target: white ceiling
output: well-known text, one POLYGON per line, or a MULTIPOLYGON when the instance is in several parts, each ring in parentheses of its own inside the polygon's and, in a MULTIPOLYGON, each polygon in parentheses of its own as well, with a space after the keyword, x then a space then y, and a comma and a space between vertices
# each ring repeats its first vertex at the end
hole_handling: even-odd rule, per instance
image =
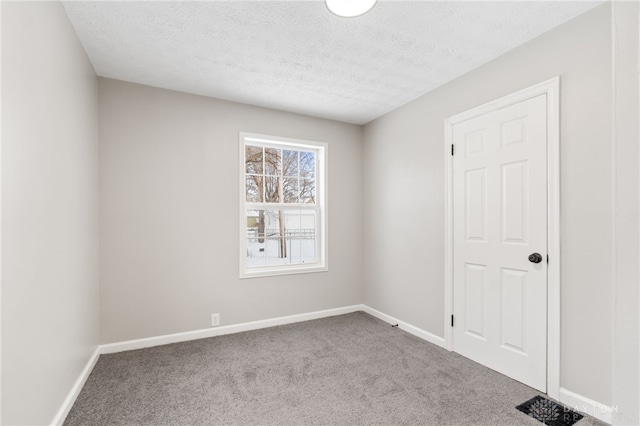
POLYGON ((326 9, 322 0, 292 1, 232 1, 201 2, 181 1, 160 2, 66 1, 64 7, 98 75, 121 80, 353 123, 364 124, 489 61, 603 2, 487 1, 379 1, 372 11, 358 18, 338 18, 326 9))

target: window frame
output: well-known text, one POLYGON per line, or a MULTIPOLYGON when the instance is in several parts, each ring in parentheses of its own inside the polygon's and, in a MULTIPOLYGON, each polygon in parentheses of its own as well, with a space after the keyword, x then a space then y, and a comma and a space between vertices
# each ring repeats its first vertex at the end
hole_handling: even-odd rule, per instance
POLYGON ((328 143, 267 135, 244 132, 239 132, 239 262, 239 273, 240 279, 298 274, 323 272, 328 271, 328 262, 327 249, 328 245, 327 206, 327 197, 328 143), (316 214, 316 242, 317 262, 306 264, 284 265, 256 267, 247 268, 247 211, 254 209, 259 205, 264 206, 263 210, 314 210, 316 214), (246 169, 245 150, 247 145, 296 150, 301 151, 306 150, 316 152, 316 174, 315 179, 316 201, 315 205, 296 203, 255 203, 246 201, 246 169))

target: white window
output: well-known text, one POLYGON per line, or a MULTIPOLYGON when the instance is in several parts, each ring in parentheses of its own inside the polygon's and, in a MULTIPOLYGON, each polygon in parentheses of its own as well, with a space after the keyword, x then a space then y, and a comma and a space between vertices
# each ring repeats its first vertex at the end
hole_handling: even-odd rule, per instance
POLYGON ((244 133, 240 133, 240 278, 327 271, 326 246, 326 207, 325 198, 327 145, 323 143, 244 133))

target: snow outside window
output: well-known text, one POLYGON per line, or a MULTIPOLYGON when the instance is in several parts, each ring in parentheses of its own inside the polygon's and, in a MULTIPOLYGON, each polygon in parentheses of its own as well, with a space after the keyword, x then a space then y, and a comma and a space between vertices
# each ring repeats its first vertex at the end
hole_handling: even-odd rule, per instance
POLYGON ((240 206, 240 278, 326 271, 326 215, 324 197, 326 178, 326 157, 327 145, 323 143, 241 133, 240 138, 240 185, 241 189, 240 206))

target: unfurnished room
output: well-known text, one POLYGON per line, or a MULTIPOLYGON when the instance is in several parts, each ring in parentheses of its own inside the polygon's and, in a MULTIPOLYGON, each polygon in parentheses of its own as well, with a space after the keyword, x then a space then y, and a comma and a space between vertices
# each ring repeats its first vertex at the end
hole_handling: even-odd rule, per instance
POLYGON ((269 0, 183 1, 0 1, 0 424, 7 425, 542 425, 563 426, 640 425, 640 3, 636 1, 269 0))

